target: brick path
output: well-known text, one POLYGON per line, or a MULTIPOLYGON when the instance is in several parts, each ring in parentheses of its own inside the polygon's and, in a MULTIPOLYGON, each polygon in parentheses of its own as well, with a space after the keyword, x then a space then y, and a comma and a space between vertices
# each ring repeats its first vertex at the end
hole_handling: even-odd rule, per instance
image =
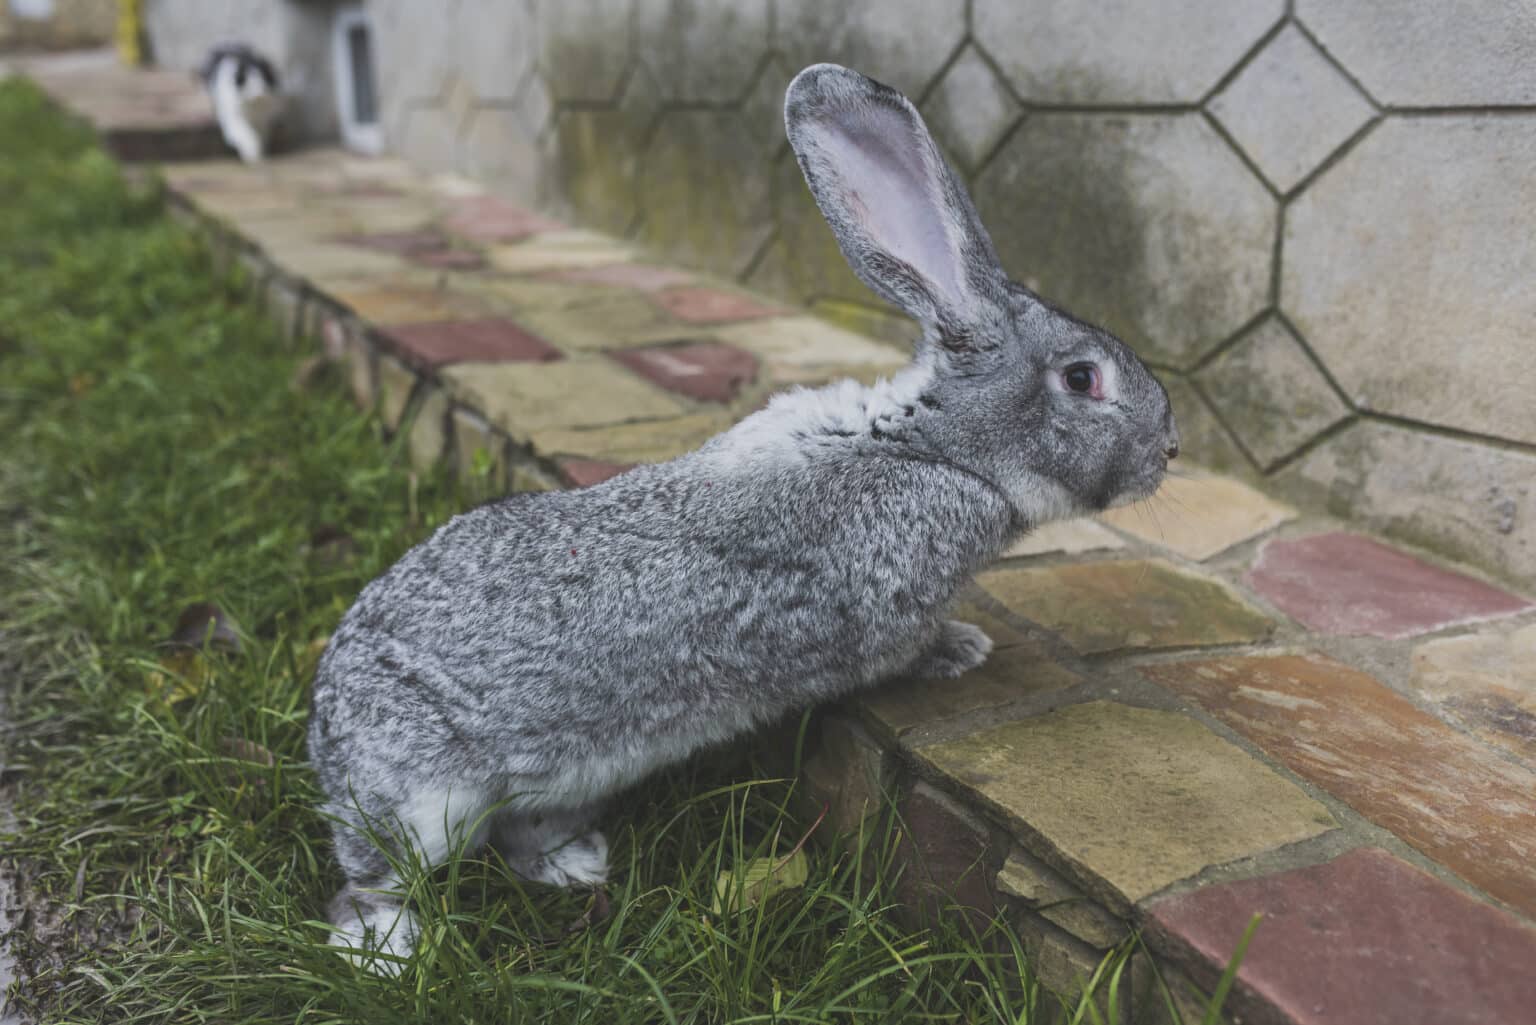
MULTIPOLYGON (((980 578, 959 611, 997 641, 991 662, 958 682, 904 681, 823 715, 805 774, 810 791, 830 801, 837 826, 854 829, 882 789, 896 793, 906 825, 904 895, 914 910, 944 894, 987 912, 1006 907, 1050 986, 1070 991, 1106 950, 1139 928, 1179 1001, 1212 985, 1253 913, 1265 913, 1229 1007, 1234 1020, 1324 1023, 1528 1021, 1536 984, 1536 609, 1530 600, 1424 555, 1383 544, 1325 516, 1290 509, 1240 482, 1187 469, 1154 504, 1041 529, 980 578)), ((284 330, 314 339, 319 356, 343 363, 357 399, 404 435, 419 465, 443 459, 513 490, 592 485, 639 462, 665 459, 693 448, 788 385, 890 373, 904 353, 702 275, 647 262, 631 243, 573 229, 495 198, 464 179, 423 176, 396 162, 314 150, 252 170, 227 159, 165 168, 179 216, 214 240, 220 259, 241 263, 284 330)), ((1126 983, 1143 1007, 1155 1000, 1151 958, 1141 953, 1126 983)))

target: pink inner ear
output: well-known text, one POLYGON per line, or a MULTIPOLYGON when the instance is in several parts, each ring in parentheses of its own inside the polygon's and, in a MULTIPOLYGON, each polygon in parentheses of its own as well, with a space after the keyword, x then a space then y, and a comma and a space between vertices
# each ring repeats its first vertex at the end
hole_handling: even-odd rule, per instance
POLYGON ((881 109, 850 111, 831 125, 825 143, 829 163, 835 168, 848 210, 877 247, 912 267, 931 284, 945 302, 956 306, 962 297, 957 239, 958 229, 945 213, 945 200, 937 169, 929 166, 928 147, 899 116, 881 109))

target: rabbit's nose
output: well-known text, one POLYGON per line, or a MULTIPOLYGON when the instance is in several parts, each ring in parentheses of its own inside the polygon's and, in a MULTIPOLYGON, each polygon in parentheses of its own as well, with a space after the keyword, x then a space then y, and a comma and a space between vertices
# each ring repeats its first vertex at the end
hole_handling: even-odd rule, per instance
POLYGON ((1172 460, 1178 456, 1180 450, 1178 442, 1176 440, 1169 443, 1163 451, 1167 459, 1172 460))

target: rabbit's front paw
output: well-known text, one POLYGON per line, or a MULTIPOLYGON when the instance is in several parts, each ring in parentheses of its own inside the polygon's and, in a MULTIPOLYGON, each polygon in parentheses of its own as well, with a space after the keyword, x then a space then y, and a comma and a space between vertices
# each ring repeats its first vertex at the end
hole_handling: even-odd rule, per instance
POLYGON ((979 628, 971 624, 952 620, 944 623, 933 646, 913 663, 908 674, 920 678, 955 678, 984 663, 993 646, 991 639, 979 628))

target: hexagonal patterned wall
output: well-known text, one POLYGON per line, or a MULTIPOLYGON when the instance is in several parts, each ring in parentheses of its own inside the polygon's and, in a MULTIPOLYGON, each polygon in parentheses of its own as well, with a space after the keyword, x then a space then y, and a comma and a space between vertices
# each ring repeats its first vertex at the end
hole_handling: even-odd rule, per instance
POLYGON ((1536 15, 1528 2, 1397 4, 1388 0, 558 0, 366 0, 377 27, 389 144, 423 165, 475 175, 518 197, 772 292, 880 326, 894 321, 856 313, 879 304, 849 272, 809 198, 782 137, 781 93, 795 69, 820 59, 848 63, 909 93, 970 185, 1009 270, 1033 288, 1123 335, 1167 380, 1192 458, 1269 480, 1274 488, 1518 580, 1536 582, 1536 15))

